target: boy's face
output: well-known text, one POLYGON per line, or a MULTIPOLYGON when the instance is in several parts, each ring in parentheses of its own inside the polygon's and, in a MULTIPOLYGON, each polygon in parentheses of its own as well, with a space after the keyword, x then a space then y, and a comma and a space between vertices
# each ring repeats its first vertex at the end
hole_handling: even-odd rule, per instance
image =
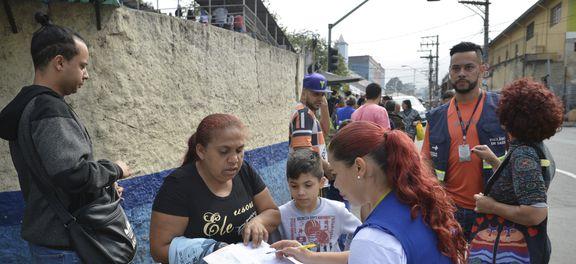
POLYGON ((319 196, 320 189, 324 184, 325 179, 323 177, 319 179, 311 174, 309 173, 303 173, 296 179, 289 178, 288 182, 291 195, 295 203, 300 207, 307 207, 315 203, 319 196))

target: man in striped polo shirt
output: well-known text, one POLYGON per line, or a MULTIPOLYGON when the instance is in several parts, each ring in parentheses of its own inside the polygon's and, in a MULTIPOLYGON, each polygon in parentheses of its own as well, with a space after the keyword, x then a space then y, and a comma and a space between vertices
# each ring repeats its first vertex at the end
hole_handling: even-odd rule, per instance
POLYGON ((328 179, 332 179, 327 158, 327 153, 324 135, 329 133, 330 126, 329 111, 326 97, 326 93, 331 93, 327 86, 327 81, 325 77, 317 73, 312 73, 304 77, 301 99, 291 117, 289 132, 289 139, 290 151, 300 148, 310 148, 319 153, 323 161, 324 174, 328 179), (320 109, 320 120, 317 119, 315 113, 320 109))

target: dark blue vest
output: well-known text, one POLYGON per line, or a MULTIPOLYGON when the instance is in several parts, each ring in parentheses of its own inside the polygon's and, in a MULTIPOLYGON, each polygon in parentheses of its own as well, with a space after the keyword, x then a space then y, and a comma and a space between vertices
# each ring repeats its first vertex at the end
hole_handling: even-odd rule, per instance
POLYGON ((438 241, 437 236, 433 231, 423 220, 419 212, 415 219, 411 219, 410 209, 407 205, 402 203, 397 199, 396 192, 392 191, 383 199, 367 218, 364 224, 356 229, 355 234, 359 232, 362 228, 369 227, 376 228, 394 236, 401 244, 407 257, 407 264, 434 263, 451 263, 450 259, 439 251, 437 245, 438 241))
MULTIPOLYGON (((446 175, 446 169, 447 171, 451 140, 448 128, 447 114, 450 103, 447 103, 430 111, 427 115, 427 120, 429 128, 430 155, 432 159, 437 177, 440 181, 449 180, 450 175, 446 175)), ((479 141, 481 145, 486 145, 500 158, 504 157, 506 150, 507 137, 506 133, 501 127, 496 113, 496 109, 498 105, 499 95, 495 93, 486 92, 481 115, 476 125, 477 132, 479 141)), ((488 179, 493 173, 492 168, 488 163, 483 163, 483 170, 484 182, 486 183, 488 179)))

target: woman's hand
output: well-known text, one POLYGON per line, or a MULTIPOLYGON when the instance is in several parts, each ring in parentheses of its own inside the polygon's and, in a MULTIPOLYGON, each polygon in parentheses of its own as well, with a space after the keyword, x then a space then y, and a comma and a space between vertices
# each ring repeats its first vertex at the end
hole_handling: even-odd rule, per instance
POLYGON ((478 213, 494 214, 494 206, 496 202, 492 197, 486 196, 482 193, 481 193, 473 195, 476 202, 476 206, 474 210, 478 213))
POLYGON ((306 260, 310 257, 311 253, 308 249, 300 248, 302 245, 298 242, 294 240, 283 240, 272 244, 271 247, 277 250, 281 250, 281 252, 277 252, 276 255, 278 257, 282 257, 286 256, 293 257, 297 260, 304 263, 309 261, 306 260))
POLYGON ((263 240, 266 241, 268 240, 268 232, 265 227, 262 223, 259 217, 255 217, 246 224, 243 231, 243 242, 246 246, 250 240, 252 241, 254 246, 258 247, 263 240))
POLYGON ((495 165, 492 163, 498 162, 499 165, 499 161, 498 158, 487 145, 477 145, 471 149, 471 152, 475 154, 480 158, 484 160, 485 160, 492 165, 495 165))

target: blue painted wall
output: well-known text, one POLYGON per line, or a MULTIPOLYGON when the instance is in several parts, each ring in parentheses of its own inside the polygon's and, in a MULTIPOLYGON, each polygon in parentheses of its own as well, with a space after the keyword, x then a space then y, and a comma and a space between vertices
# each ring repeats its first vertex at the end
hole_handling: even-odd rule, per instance
MULTIPOLYGON (((173 169, 125 180, 120 183, 125 189, 123 195, 125 199, 123 205, 138 238, 138 253, 135 259, 134 263, 153 263, 149 253, 149 221, 152 203, 155 196, 164 179, 173 169)), ((0 263, 30 263, 28 245, 20 236, 20 225, 22 218, 24 203, 21 192, 2 192, 0 196, 0 263)), ((280 205, 288 201, 290 196, 287 186, 285 174, 285 166, 288 154, 288 143, 286 142, 255 149, 245 153, 245 159, 257 170, 269 189, 276 203, 280 205)))

